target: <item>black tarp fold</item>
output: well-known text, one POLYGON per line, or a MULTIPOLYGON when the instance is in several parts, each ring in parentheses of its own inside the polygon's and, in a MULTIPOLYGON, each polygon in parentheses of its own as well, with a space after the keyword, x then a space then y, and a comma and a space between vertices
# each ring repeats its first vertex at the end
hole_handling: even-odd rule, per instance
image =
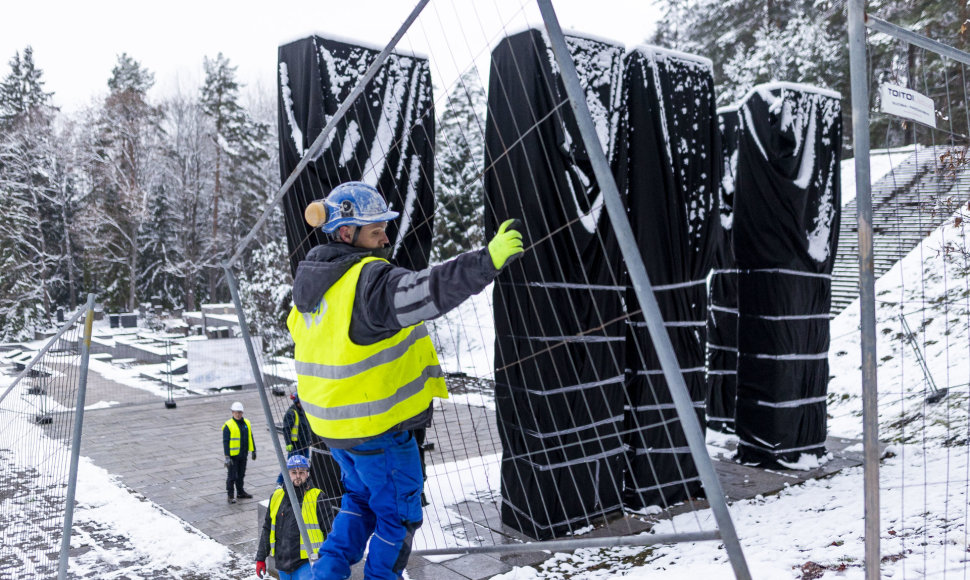
MULTIPOLYGON (((387 232, 394 248, 392 259, 399 265, 417 270, 427 266, 433 229, 434 200, 433 185, 435 123, 430 68, 427 58, 395 53, 391 55, 336 127, 316 159, 312 160, 282 200, 292 272, 312 247, 327 241, 326 235, 308 226, 303 216, 307 204, 326 195, 335 186, 345 181, 358 180, 376 186, 402 217, 389 224, 387 232)), ((280 46, 278 72, 279 107, 278 116, 281 181, 286 179, 381 50, 317 36, 313 36, 280 46)))
POLYGON ((722 173, 719 185, 719 209, 720 219, 716 227, 722 230, 709 285, 709 306, 707 330, 708 393, 706 410, 708 427, 727 433, 735 433, 735 422, 737 359, 737 274, 731 233, 734 215, 735 176, 737 170, 738 152, 737 132, 739 120, 737 107, 726 107, 717 110, 721 145, 721 158, 722 173))
MULTIPOLYGON (((541 31, 531 29, 502 39, 492 51, 486 132, 485 221, 489 238, 505 218, 522 218, 527 252, 497 279, 494 287, 496 411, 503 452, 501 468, 502 522, 534 538, 547 539, 589 525, 593 517, 620 509, 625 444, 622 440, 624 327, 622 320, 623 285, 619 281, 620 253, 552 54, 541 31)), ((575 59, 604 149, 613 154, 616 116, 623 46, 576 36, 567 36, 567 45, 575 59)))
POLYGON ((739 438, 738 458, 741 462, 772 466, 798 462, 802 454, 818 457, 825 453, 831 272, 837 248, 840 213, 841 108, 838 94, 804 85, 777 83, 757 87, 741 102, 733 238, 738 274, 738 355, 736 427, 739 438))
MULTIPOLYGON (((707 389, 705 360, 707 307, 706 279, 714 261, 718 240, 717 188, 720 177, 719 139, 711 62, 704 58, 642 45, 625 56, 621 133, 616 161, 617 185, 625 196, 631 224, 697 416, 703 427, 707 389)), ((652 505, 665 506, 697 495, 702 488, 684 433, 632 287, 625 296, 631 316, 627 331, 627 392, 630 402, 626 409, 626 443, 630 447, 624 497, 625 505, 637 509, 652 505)))

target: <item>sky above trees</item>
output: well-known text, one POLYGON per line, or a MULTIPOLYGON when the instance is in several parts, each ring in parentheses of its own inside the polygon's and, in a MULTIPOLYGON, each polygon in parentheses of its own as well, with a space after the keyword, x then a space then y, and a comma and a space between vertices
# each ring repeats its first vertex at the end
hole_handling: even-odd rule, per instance
MULTIPOLYGON (((153 96, 172 94, 177 88, 195 90, 204 80, 203 57, 213 58, 221 51, 238 69, 238 79, 244 86, 274 88, 278 45, 315 33, 333 35, 383 45, 389 40, 416 3, 405 0, 367 0, 360 2, 293 0, 284 5, 248 0, 226 3, 172 0, 163 4, 147 4, 110 0, 78 3, 67 0, 39 0, 5 4, 0 19, 0 63, 5 63, 28 44, 33 47, 35 61, 44 69, 47 90, 54 92, 54 105, 73 110, 107 94, 106 82, 119 54, 126 52, 157 76, 153 96)), ((602 0, 594 5, 585 0, 554 0, 563 26, 633 44, 641 42, 653 31, 659 11, 650 0, 602 0)), ((448 26, 458 18, 466 20, 495 18, 500 11, 506 15, 522 6, 530 12, 537 12, 530 0, 494 0, 476 3, 480 11, 472 15, 465 0, 433 0, 424 16, 430 37, 442 21, 448 26)), ((427 53, 426 47, 417 46, 424 33, 413 36, 413 49, 427 53)))

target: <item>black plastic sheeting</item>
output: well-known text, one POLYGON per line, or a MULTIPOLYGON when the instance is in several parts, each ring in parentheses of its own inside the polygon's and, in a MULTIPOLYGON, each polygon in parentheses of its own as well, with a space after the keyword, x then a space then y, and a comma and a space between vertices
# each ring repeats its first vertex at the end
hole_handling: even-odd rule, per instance
MULTIPOLYGON (((392 54, 338 124, 316 159, 310 162, 282 200, 292 273, 311 247, 327 242, 327 236, 306 223, 303 216, 307 204, 327 195, 331 189, 342 182, 356 180, 375 185, 401 217, 388 225, 387 234, 394 248, 392 260, 399 265, 417 270, 427 266, 433 230, 434 199, 433 184, 435 125, 431 76, 428 59, 402 54, 392 54)), ((381 50, 315 36, 311 36, 279 47, 279 134, 281 183, 286 179, 359 81, 381 50)))
MULTIPOLYGON (((617 167, 617 185, 626 196, 631 224, 699 422, 704 425, 707 386, 705 361, 707 306, 706 278, 713 264, 719 240, 717 190, 721 172, 712 65, 707 59, 646 46, 637 48, 625 58, 623 118, 617 167)), ((633 510, 652 505, 668 506, 701 493, 699 477, 635 294, 630 287, 626 297, 631 316, 627 331, 627 388, 630 404, 625 411, 630 470, 626 473, 625 504, 633 510)))
POLYGON ((738 272, 738 354, 736 427, 739 438, 738 457, 741 462, 769 466, 798 462, 803 454, 818 457, 825 453, 831 272, 837 248, 841 202, 840 182, 841 110, 838 95, 809 87, 781 83, 756 87, 741 104, 733 238, 738 272))
POLYGON ((735 433, 735 406, 737 386, 737 274, 731 233, 734 216, 735 177, 738 158, 738 126, 739 120, 737 108, 724 108, 717 111, 721 142, 721 152, 722 174, 718 190, 720 219, 718 224, 721 242, 718 247, 709 285, 709 306, 707 330, 708 382, 707 415, 707 427, 726 433, 735 433))
MULTIPOLYGON (((492 52, 488 108, 484 186, 486 201, 485 221, 488 237, 505 218, 522 218, 527 252, 497 279, 494 287, 496 398, 497 422, 503 448, 501 468, 502 522, 534 538, 545 539, 586 527, 598 516, 620 509, 625 446, 621 434, 624 417, 624 331, 620 253, 552 54, 539 30, 528 30, 501 40, 492 52)), ((623 46, 569 35, 567 43, 576 63, 605 151, 612 156, 616 133, 616 117, 623 46)))

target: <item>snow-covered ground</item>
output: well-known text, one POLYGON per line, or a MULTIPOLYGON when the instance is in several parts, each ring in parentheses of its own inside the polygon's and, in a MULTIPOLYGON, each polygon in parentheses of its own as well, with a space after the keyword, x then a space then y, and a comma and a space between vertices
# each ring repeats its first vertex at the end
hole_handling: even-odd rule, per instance
MULTIPOLYGON (((966 578, 970 573, 968 530, 970 487, 970 412, 967 407, 970 372, 970 287, 964 228, 951 219, 877 282, 880 438, 890 446, 880 469, 882 577, 888 578, 966 578), (911 347, 900 339, 902 313, 915 333, 937 387, 948 391, 942 402, 927 403, 928 385, 911 347)), ((251 574, 251 558, 238 556, 120 484, 114 477, 81 457, 73 547, 81 553, 71 560, 71 574, 78 577, 135 578, 176 577, 237 578, 251 574)), ((863 578, 863 469, 854 467, 829 478, 788 488, 777 495, 736 502, 730 511, 754 579, 863 578)), ((725 551, 717 541, 651 547, 580 550, 573 554, 554 554, 541 566, 519 568, 495 578, 514 580, 549 578, 731 578, 725 551)), ((10 396, 3 404, 5 424, 0 427, 0 449, 20 449, 24 452, 0 454, 0 480, 19 482, 25 492, 0 495, 0 517, 30 509, 38 491, 45 489, 45 465, 66 465, 66 450, 27 419, 37 402, 10 396), (55 449, 54 456, 39 458, 30 450, 55 449), (38 442, 25 448, 23 440, 38 442)), ((858 303, 833 320, 831 330, 829 402, 829 433, 854 439, 862 436, 858 303)), ((445 369, 488 378, 492 368, 491 288, 432 326, 445 369)), ((717 527, 708 510, 664 520, 653 531, 660 534, 717 527)), ((147 390, 158 389, 131 369, 120 369, 104 362, 92 362, 92 368, 126 384, 147 390)), ((851 196, 852 167, 843 165, 843 200, 851 196)), ((708 444, 714 449, 725 446, 724 436, 711 433, 708 444)), ((886 166, 874 157, 872 178, 886 174, 886 166)), ((50 567, 24 570, 24 577, 44 577, 50 567)), ((447 470, 463 467, 445 465, 428 477, 447 477, 447 470)), ((0 393, 12 378, 0 375, 0 393)), ((429 538, 435 538, 433 518, 428 521, 429 538)), ((482 464, 488 470, 496 467, 498 458, 482 464)), ((452 498, 434 498, 436 503, 457 501, 452 498)), ((906 153, 899 152, 891 161, 899 162, 906 153)))
MULTIPOLYGON (((968 390, 970 379, 970 263, 967 257, 965 215, 956 214, 876 283, 880 440, 890 444, 880 468, 881 576, 885 578, 965 578, 970 576, 970 464, 968 390), (928 404, 927 397, 932 391, 911 346, 902 340, 901 313, 907 318, 938 389, 948 389, 943 401, 928 404)), ((808 482, 772 496, 732 503, 731 512, 753 578, 864 578, 863 468, 852 468, 828 479, 808 482)), ((724 549, 715 541, 640 549, 581 550, 573 554, 558 554, 537 569, 524 567, 497 577, 503 580, 529 580, 543 578, 647 578, 684 579, 732 577, 724 549)), ((862 438, 859 309, 858 299, 831 323, 829 403, 829 434, 850 438, 862 438)), ((709 510, 675 517, 656 526, 655 534, 698 529, 697 517, 705 530, 717 528, 709 510)), ((874 182, 905 158, 907 152, 895 150, 874 156, 871 172, 874 182)), ((845 184, 855 178, 851 161, 843 164, 843 202, 856 191, 845 184)), ((722 444, 723 435, 709 433, 708 444, 722 444)))
MULTIPOLYGON (((114 476, 82 456, 79 461, 75 511, 71 546, 75 555, 69 561, 69 578, 198 578, 228 579, 242 577, 251 564, 173 515, 122 485, 114 476)), ((49 578, 56 577, 60 530, 63 523, 64 481, 69 463, 69 451, 60 441, 49 438, 47 430, 30 420, 40 407, 35 397, 10 395, 2 403, 4 421, 0 427, 0 525, 6 543, 0 549, 0 561, 4 562, 3 578, 49 578)), ((12 383, 13 376, 0 375, 0 393, 12 383)), ((56 403, 49 399, 47 411, 56 410, 56 403)))

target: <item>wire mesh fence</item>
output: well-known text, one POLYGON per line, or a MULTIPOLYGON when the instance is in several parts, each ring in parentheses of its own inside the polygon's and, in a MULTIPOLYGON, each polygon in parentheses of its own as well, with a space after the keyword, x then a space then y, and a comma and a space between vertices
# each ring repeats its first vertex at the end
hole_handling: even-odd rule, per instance
MULTIPOLYGON (((297 263, 329 239, 305 220, 303 210, 343 181, 358 180, 377 185, 403 218, 388 227, 393 262, 412 271, 432 267, 462 251, 476 252, 504 219, 521 218, 528 252, 490 287, 428 323, 451 396, 434 402, 431 423, 417 434, 424 464, 424 523, 414 536, 416 553, 498 550, 524 541, 579 535, 620 536, 648 530, 656 516, 685 501, 691 510, 707 506, 697 472, 624 267, 599 186, 570 105, 544 23, 532 3, 471 5, 472 20, 455 3, 431 2, 416 17, 368 84, 358 80, 382 51, 346 40, 315 37, 280 47, 281 165, 292 184, 279 193, 283 215, 266 215, 286 230, 289 243, 238 249, 233 266, 251 332, 261 343, 259 364, 269 390, 291 394, 296 378, 290 341, 281 322, 289 310, 288 283, 297 263)), ((672 211, 683 211, 679 204, 705 207, 700 223, 683 223, 685 243, 710 243, 704 232, 719 169, 711 167, 716 131, 709 60, 648 47, 626 54, 621 43, 569 34, 565 39, 608 161, 616 162, 622 131, 645 130, 622 113, 622 75, 636 63, 649 99, 680 99, 650 123, 678 125, 690 147, 668 161, 696 172, 689 178, 674 177, 672 211), (671 85, 650 85, 655 73, 671 85)), ((705 304, 703 284, 710 257, 702 252, 693 271, 674 274, 665 304, 705 304)), ((679 346, 704 355, 704 312, 684 313, 679 346)), ((694 415, 704 414, 703 362, 684 360, 694 415)), ((713 532, 704 517, 673 531, 697 538, 713 532)), ((334 467, 319 444, 313 453, 327 468, 321 478, 335 482, 334 467)), ((269 397, 273 415, 281 417, 289 400, 269 397)), ((647 194, 627 185, 630 200, 647 194)))
MULTIPOLYGON (((860 152, 856 162, 867 162, 871 176, 871 228, 874 277, 875 350, 878 367, 877 413, 865 412, 877 426, 881 446, 878 480, 869 482, 866 494, 879 500, 879 510, 867 511, 867 538, 880 560, 867 562, 868 577, 895 575, 941 578, 965 577, 968 569, 966 553, 970 454, 967 437, 970 421, 967 412, 968 365, 967 350, 969 321, 965 216, 970 198, 968 91, 967 68, 970 56, 869 16, 865 41, 866 77, 855 80, 872 91, 868 111, 854 110, 855 116, 868 113, 871 154, 860 152)), ((846 374, 858 370, 860 310, 855 301, 833 320, 832 377, 829 388, 832 428, 852 430, 862 412, 858 385, 846 374)), ((857 258, 858 224, 853 224, 840 251, 847 261, 857 258)), ((839 269, 850 294, 858 285, 858 280, 845 265, 839 269)), ((846 211, 855 211, 856 200, 849 198, 846 211)), ((864 337, 868 322, 861 320, 864 337)))
POLYGON ((73 316, 35 353, 14 348, 1 353, 7 375, 0 398, 0 453, 2 457, 0 464, 0 528, 2 536, 0 562, 7 570, 18 570, 32 577, 65 577, 68 552, 62 544, 65 529, 71 530, 81 415, 77 413, 79 406, 83 407, 83 387, 87 364, 87 342, 91 337, 93 295, 91 300, 73 316))

